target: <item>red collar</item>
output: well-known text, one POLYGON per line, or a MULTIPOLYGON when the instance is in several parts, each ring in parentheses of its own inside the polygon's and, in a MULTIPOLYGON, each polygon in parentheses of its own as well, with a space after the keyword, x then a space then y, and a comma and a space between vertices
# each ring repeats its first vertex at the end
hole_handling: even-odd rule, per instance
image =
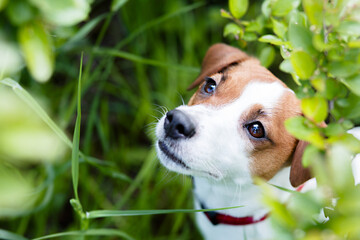
MULTIPOLYGON (((206 211, 208 212, 204 212, 204 213, 209 220, 213 225, 223 224, 232 225, 245 225, 254 224, 262 221, 266 219, 268 215, 269 214, 264 215, 262 218, 255 220, 254 217, 250 216, 240 217, 234 217, 229 215, 223 214, 213 211, 206 211)), ((206 209, 206 207, 202 203, 200 204, 202 209, 206 209)))
MULTIPOLYGON (((223 224, 232 225, 248 225, 257 223, 265 220, 268 216, 268 214, 265 214, 262 218, 258 219, 255 220, 253 216, 238 217, 234 217, 229 215, 223 214, 213 211, 206 211, 208 212, 204 212, 204 213, 209 220, 213 225, 223 224)), ((300 192, 304 186, 304 183, 297 188, 296 187, 296 191, 300 192)), ((206 208, 203 203, 200 203, 202 209, 206 209, 206 208)))

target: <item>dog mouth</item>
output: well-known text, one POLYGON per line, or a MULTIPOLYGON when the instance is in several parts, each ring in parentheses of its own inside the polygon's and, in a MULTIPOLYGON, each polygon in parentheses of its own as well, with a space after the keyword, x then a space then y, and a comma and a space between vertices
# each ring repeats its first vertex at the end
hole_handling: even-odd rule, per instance
POLYGON ((172 152, 171 152, 169 148, 164 142, 159 140, 158 143, 159 149, 171 160, 177 164, 181 166, 186 169, 190 169, 190 167, 189 167, 179 158, 172 152))
POLYGON ((201 176, 209 176, 217 180, 222 179, 221 174, 214 173, 210 171, 199 170, 195 170, 189 167, 185 162, 175 155, 175 153, 171 151, 171 148, 161 140, 157 140, 159 141, 157 143, 160 150, 167 158, 168 159, 176 164, 186 170, 190 170, 193 174, 189 174, 191 175, 195 174, 196 176, 196 173, 201 174, 201 176))

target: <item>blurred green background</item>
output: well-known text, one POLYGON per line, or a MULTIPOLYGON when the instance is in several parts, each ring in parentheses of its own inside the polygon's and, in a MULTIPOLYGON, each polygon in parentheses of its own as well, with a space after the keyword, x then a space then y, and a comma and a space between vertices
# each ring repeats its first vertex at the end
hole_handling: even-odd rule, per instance
POLYGON ((270 208, 279 235, 288 239, 359 239, 359 187, 354 186, 350 167, 351 155, 360 152, 359 142, 345 131, 359 124, 360 92, 359 64, 360 42, 359 4, 354 0, 327 1, 297 0, 277 0, 251 1, 247 10, 247 0, 229 0, 230 14, 227 1, 143 0, 0 0, 0 239, 14 240, 59 238, 66 239, 201 239, 191 213, 153 214, 165 209, 193 209, 191 178, 168 171, 159 164, 153 145, 156 121, 167 111, 187 102, 193 91, 185 91, 199 73, 203 56, 210 45, 219 42, 230 43, 259 58, 260 62, 293 89, 302 100, 303 111, 306 118, 296 118, 288 130, 297 137, 316 145, 305 152, 304 157, 312 167, 320 185, 316 190, 293 196, 294 204, 280 203, 268 188, 264 185, 265 201, 270 208), (322 209, 329 209, 333 200, 339 198, 338 206, 331 213, 331 220, 325 224, 314 222, 313 215, 322 209), (154 210, 138 216, 119 216, 131 213, 127 210, 154 210), (330 124, 324 129, 320 123, 326 119, 330 124), (81 103, 81 119, 78 112, 81 103))
MULTIPOLYGON (((227 2, 219 1, 152 0, 122 1, 75 1, 0 0, 0 80, 8 76, 16 81, 34 97, 63 131, 72 139, 76 117, 76 95, 81 55, 83 51, 82 100, 82 113, 80 150, 95 161, 80 159, 79 195, 84 211, 100 209, 127 210, 192 208, 191 182, 189 178, 167 171, 158 163, 153 146, 155 121, 165 112, 164 107, 171 109, 187 101, 192 93, 186 91, 187 86, 194 80, 199 72, 203 55, 211 44, 223 41, 223 28, 228 21, 220 16, 220 8, 227 8, 227 2)), ((14 239, 33 238, 80 229, 79 219, 68 202, 73 196, 71 172, 71 150, 60 144, 60 140, 29 106, 7 86, 0 84, 0 213, 0 234, 6 234, 14 239)), ((194 224, 192 213, 105 218, 91 220, 88 229, 107 228, 121 230, 136 239, 200 239, 199 234, 194 224)), ((119 239, 115 235, 107 237, 92 236, 88 239, 119 239)))

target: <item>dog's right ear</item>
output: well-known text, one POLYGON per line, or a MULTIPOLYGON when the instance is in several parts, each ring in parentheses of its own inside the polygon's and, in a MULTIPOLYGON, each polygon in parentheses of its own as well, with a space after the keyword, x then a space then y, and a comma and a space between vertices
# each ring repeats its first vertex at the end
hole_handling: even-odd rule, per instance
POLYGON ((189 91, 204 81, 205 77, 214 74, 223 70, 230 65, 236 63, 243 61, 249 58, 247 54, 236 48, 222 43, 218 43, 211 46, 208 50, 203 60, 202 64, 201 73, 197 78, 188 88, 189 91))
MULTIPOLYGON (((312 178, 310 169, 309 168, 305 168, 302 164, 302 160, 303 154, 306 148, 309 144, 308 142, 301 140, 299 140, 294 152, 293 155, 292 164, 291 162, 290 179, 291 184, 294 188, 300 185, 308 180, 312 178)), ((325 128, 327 125, 325 121, 320 123, 320 127, 325 128)))
POLYGON ((305 149, 309 143, 301 140, 299 140, 294 152, 293 155, 290 172, 290 180, 291 184, 293 187, 297 187, 305 182, 311 178, 311 173, 309 168, 305 168, 302 164, 302 157, 305 150, 305 149))

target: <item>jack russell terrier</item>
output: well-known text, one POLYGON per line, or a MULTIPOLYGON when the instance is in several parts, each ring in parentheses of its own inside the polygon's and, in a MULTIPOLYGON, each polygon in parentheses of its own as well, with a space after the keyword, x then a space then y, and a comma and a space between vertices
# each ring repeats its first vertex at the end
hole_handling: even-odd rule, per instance
MULTIPOLYGON (((200 86, 188 103, 166 113, 157 124, 156 131, 157 140, 156 147, 158 156, 162 164, 169 169, 179 173, 193 176, 195 208, 200 209, 222 208, 242 205, 243 207, 215 212, 196 212, 197 223, 205 239, 268 239, 272 237, 270 225, 267 218, 269 210, 261 203, 261 190, 253 181, 253 177, 260 177, 275 185, 290 189, 294 189, 310 179, 310 172, 302 167, 301 160, 306 143, 296 139, 287 132, 284 126, 284 120, 301 114, 300 102, 292 91, 268 70, 260 65, 258 60, 247 55, 238 49, 224 44, 215 44, 207 52, 203 61, 201 73, 189 89, 200 86)), ((277 189, 279 196, 285 200, 290 193, 277 189)))

